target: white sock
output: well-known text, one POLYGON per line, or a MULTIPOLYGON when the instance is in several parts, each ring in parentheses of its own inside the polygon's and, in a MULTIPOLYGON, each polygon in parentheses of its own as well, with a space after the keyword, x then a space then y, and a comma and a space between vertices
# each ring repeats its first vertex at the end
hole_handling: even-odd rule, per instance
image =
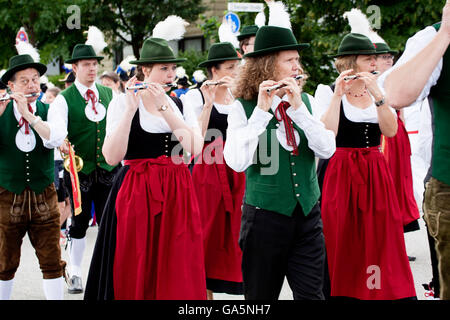
POLYGON ((64 282, 63 277, 59 277, 61 278, 51 279, 43 279, 43 287, 45 295, 47 300, 63 300, 64 296, 64 282))
POLYGON ((82 260, 84 252, 86 245, 86 238, 79 239, 73 238, 70 240, 72 241, 71 245, 70 254, 70 272, 71 270, 70 276, 76 275, 75 276, 81 277, 81 270, 82 260))
POLYGON ((12 292, 13 282, 14 279, 10 279, 12 280, 5 280, 7 281, 1 280, 0 281, 0 300, 10 300, 11 292, 12 292))

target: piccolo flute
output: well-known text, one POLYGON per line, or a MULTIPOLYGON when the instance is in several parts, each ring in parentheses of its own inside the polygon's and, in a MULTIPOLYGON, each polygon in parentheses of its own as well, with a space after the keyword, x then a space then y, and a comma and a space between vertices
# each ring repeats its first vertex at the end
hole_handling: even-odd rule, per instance
POLYGON ((226 82, 220 81, 212 81, 210 82, 206 82, 205 85, 210 86, 217 85, 221 85, 225 83, 226 82))
MULTIPOLYGON (((140 90, 145 89, 147 88, 149 84, 147 83, 143 83, 140 85, 133 86, 129 87, 126 87, 126 90, 140 90)), ((169 83, 167 84, 162 84, 162 86, 163 88, 168 87, 173 88, 177 87, 177 84, 173 83, 169 83)))
MULTIPOLYGON (((4 101, 12 99, 11 98, 10 96, 7 92, 5 96, 0 98, 0 101, 4 101)), ((41 94, 39 93, 30 93, 32 94, 27 94, 23 96, 27 98, 32 97, 38 96, 41 94)))
MULTIPOLYGON (((279 85, 275 85, 266 89, 266 90, 269 95, 271 91, 281 88, 287 85, 283 84, 277 84, 279 85)), ((296 79, 294 80, 299 80, 304 78, 304 75, 298 75, 292 78, 296 79)))
MULTIPOLYGON (((345 81, 359 78, 359 76, 357 75, 354 75, 345 77, 344 78, 345 81)), ((380 71, 372 71, 371 73, 375 75, 380 73, 378 72, 380 71)))

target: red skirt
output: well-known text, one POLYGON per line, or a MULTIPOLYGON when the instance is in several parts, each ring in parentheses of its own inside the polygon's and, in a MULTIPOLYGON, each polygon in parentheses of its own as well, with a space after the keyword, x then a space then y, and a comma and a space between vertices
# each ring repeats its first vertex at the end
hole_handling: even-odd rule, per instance
POLYGON ((119 191, 116 202, 117 222, 117 236, 113 275, 114 281, 114 295, 116 299, 127 299, 189 300, 206 299, 206 286, 204 265, 203 240, 199 211, 189 170, 180 158, 160 157, 156 159, 141 159, 126 161, 130 168, 119 191))
POLYGON ((394 183, 399 204, 403 219, 403 225, 406 225, 420 218, 420 214, 414 197, 413 182, 411 166, 411 149, 408 134, 402 120, 398 116, 398 130, 396 135, 391 138, 387 138, 383 137, 385 141, 384 153, 387 160, 394 183))
POLYGON ((241 269, 242 253, 238 243, 242 212, 241 208, 245 189, 245 172, 237 173, 226 165, 223 156, 223 143, 221 139, 217 139, 205 147, 202 153, 203 157, 197 160, 193 168, 192 176, 200 210, 204 239, 206 278, 237 282, 243 282, 241 269))
POLYGON ((403 218, 399 208, 394 185, 386 162, 378 147, 370 148, 338 148, 329 163, 324 180, 322 200, 322 209, 323 229, 325 238, 332 296, 342 296, 368 300, 393 300, 415 296, 414 282, 406 252, 403 230, 403 218))

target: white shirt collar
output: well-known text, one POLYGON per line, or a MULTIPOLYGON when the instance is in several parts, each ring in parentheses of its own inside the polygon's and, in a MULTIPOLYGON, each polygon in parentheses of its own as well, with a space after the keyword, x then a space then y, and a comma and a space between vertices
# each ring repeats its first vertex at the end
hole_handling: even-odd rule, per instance
POLYGON ((281 99, 279 96, 275 95, 272 102, 271 109, 274 113, 279 104, 283 101, 289 102, 287 95, 285 94, 281 99))
POLYGON ((92 87, 88 87, 84 85, 76 78, 74 83, 76 87, 82 96, 85 97, 87 90, 90 89, 95 93, 96 97, 100 96, 99 95, 97 88, 95 84, 95 82, 90 86, 92 87))

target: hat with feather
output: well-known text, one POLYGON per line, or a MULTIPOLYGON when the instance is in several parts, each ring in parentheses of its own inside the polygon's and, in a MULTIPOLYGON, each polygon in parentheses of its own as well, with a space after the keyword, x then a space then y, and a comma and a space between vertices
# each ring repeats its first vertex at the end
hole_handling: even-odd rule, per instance
POLYGON ((353 9, 344 13, 343 17, 347 19, 351 28, 351 32, 360 34, 364 35, 370 39, 376 49, 376 54, 389 53, 394 55, 398 53, 398 51, 392 50, 389 46, 381 36, 379 36, 377 32, 373 30, 367 17, 360 9, 354 8, 353 9))
POLYGON ((167 17, 164 21, 158 22, 152 32, 152 37, 145 40, 140 52, 140 59, 128 62, 131 64, 135 64, 139 65, 157 63, 176 63, 186 61, 186 58, 177 58, 168 43, 168 41, 182 39, 186 30, 186 26, 190 24, 180 17, 173 15, 167 17))
POLYGON ((90 26, 88 30, 84 32, 87 33, 87 41, 83 44, 76 44, 72 52, 72 57, 64 62, 66 63, 75 63, 80 60, 95 59, 99 61, 105 57, 99 55, 107 45, 104 39, 103 33, 95 26, 90 26))
POLYGON ((2 74, 1 81, 6 85, 10 79, 16 72, 30 68, 34 68, 39 72, 40 76, 44 75, 47 70, 46 65, 40 63, 40 56, 36 48, 35 48, 28 42, 19 40, 16 44, 18 55, 11 57, 9 61, 9 67, 3 75, 2 74))

